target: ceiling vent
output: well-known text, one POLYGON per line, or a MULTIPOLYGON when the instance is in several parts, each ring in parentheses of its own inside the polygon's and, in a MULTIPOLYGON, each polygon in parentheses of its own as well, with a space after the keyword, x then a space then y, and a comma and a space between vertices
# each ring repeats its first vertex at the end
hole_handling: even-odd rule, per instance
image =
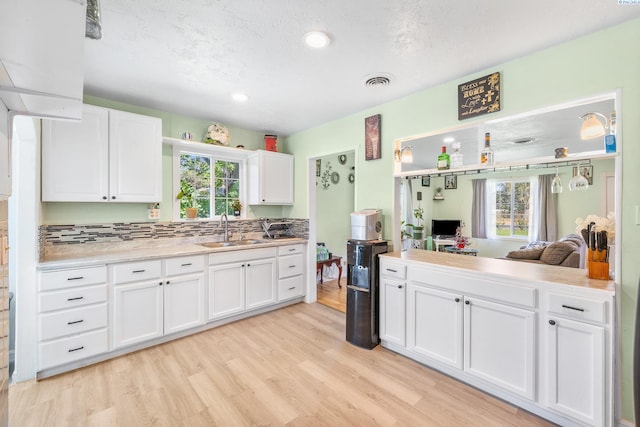
POLYGON ((370 87, 375 87, 388 86, 391 82, 391 76, 386 74, 378 74, 365 77, 365 86, 370 87))

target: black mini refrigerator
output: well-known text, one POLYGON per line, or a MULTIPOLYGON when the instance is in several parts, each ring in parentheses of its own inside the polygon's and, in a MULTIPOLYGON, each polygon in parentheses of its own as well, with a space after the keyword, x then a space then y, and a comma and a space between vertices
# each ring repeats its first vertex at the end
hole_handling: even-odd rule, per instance
POLYGON ((346 332, 346 340, 351 343, 362 348, 371 349, 379 344, 379 272, 379 264, 378 255, 387 252, 387 242, 379 240, 347 240, 347 261, 348 265, 347 276, 346 332))

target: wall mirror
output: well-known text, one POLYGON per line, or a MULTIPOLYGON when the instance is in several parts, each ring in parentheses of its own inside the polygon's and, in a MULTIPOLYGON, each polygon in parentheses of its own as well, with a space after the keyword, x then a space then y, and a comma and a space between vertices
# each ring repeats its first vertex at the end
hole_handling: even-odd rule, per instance
MULTIPOLYGON (((424 235, 429 237, 433 218, 461 220, 464 225, 462 232, 466 237, 472 235, 473 180, 480 178, 509 182, 537 181, 539 175, 557 175, 563 184, 563 191, 557 195, 558 239, 576 231, 576 218, 594 214, 603 216, 616 211, 616 155, 604 153, 604 136, 584 141, 580 138, 581 116, 590 112, 597 112, 608 118, 617 109, 616 92, 600 97, 561 105, 448 130, 396 140, 396 147, 412 146, 413 163, 395 162, 394 211, 395 225, 394 247, 401 247, 402 223, 417 222, 412 210, 423 208, 424 235), (444 144, 450 154, 453 142, 460 142, 464 167, 450 172, 436 170, 436 158, 444 144), (592 184, 586 191, 569 191, 569 182, 573 175, 573 169, 580 165, 592 171, 592 184), (495 168, 480 168, 479 156, 483 146, 485 132, 491 132, 491 145, 495 153, 495 168), (566 146, 569 155, 562 159, 555 159, 555 149, 566 146), (454 172, 456 176, 456 188, 447 188, 446 180, 454 172), (422 176, 430 176, 430 188, 422 187, 422 176), (439 188, 443 198, 433 198, 439 188), (423 192, 422 200, 417 200, 417 191, 423 192)), ((500 258, 528 243, 529 237, 515 234, 484 239, 471 238, 471 247, 478 249, 477 256, 500 258)))

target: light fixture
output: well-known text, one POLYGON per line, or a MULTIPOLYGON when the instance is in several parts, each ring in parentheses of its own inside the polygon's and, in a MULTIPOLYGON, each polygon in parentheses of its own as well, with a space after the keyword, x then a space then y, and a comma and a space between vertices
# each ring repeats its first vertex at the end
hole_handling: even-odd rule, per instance
POLYGON ((317 49, 326 47, 330 44, 330 40, 329 36, 325 33, 320 31, 310 31, 303 36, 303 39, 306 45, 312 48, 316 48, 317 49))
POLYGON ((450 136, 446 137, 443 140, 444 143, 451 143, 455 141, 455 138, 450 136))
POLYGON ((405 146, 400 149, 396 149, 394 152, 394 158, 396 162, 409 163, 413 163, 413 161, 412 146, 405 146))
POLYGON ((100 9, 99 0, 87 0, 86 15, 85 37, 96 40, 102 39, 101 28, 101 24, 100 9))
POLYGON ((578 117, 583 120, 580 131, 580 135, 582 140, 592 139, 594 138, 601 137, 605 135, 605 130, 608 126, 608 121, 607 117, 600 113, 596 112, 588 112, 578 117), (598 118, 599 116, 604 121, 604 125, 598 118))
POLYGON ((248 101, 249 97, 249 96, 244 93, 235 93, 231 95, 232 99, 237 102, 244 102, 248 101))
POLYGON ((558 174, 558 169, 556 166, 556 173, 552 181, 551 186, 551 192, 554 193, 562 193, 563 188, 561 180, 558 174))

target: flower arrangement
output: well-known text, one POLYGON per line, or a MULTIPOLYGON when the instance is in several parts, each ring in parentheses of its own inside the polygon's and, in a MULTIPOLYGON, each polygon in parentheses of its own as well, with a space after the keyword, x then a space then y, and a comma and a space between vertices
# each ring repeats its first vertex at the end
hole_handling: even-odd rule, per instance
POLYGON ((456 229, 455 240, 457 248, 462 249, 466 246, 470 244, 470 241, 468 237, 462 235, 461 227, 457 227, 456 229))
POLYGON ((584 218, 578 217, 575 222, 577 226, 575 230, 578 235, 581 235, 582 231, 588 228, 589 224, 594 223, 594 228, 598 231, 606 231, 609 242, 613 242, 615 238, 615 214, 610 211, 606 217, 600 217, 596 215, 591 214, 584 218))

